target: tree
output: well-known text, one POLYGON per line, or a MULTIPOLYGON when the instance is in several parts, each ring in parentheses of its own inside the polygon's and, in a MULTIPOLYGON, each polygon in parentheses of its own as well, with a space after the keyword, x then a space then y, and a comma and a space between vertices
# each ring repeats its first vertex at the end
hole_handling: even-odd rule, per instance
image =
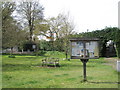
POLYGON ((32 41, 33 31, 35 27, 35 24, 36 20, 39 21, 37 20, 41 21, 42 20, 44 16, 43 17, 43 12, 44 8, 40 5, 40 3, 34 0, 30 2, 23 2, 25 1, 21 2, 20 3, 17 9, 18 13, 20 13, 21 17, 21 18, 19 16, 20 20, 22 18, 23 22, 21 22, 25 24, 25 26, 28 26, 29 30, 29 41, 32 41))
POLYGON ((64 45, 63 43, 65 53, 66 55, 66 59, 68 59, 68 54, 70 49, 69 44, 70 46, 69 41, 69 39, 71 35, 75 33, 74 31, 73 31, 75 26, 73 22, 74 21, 70 21, 69 13, 68 15, 64 15, 60 14, 59 17, 61 20, 61 26, 58 34, 60 35, 58 36, 63 38, 64 45))
POLYGON ((70 20, 70 17, 68 13, 68 15, 60 14, 55 18, 51 18, 49 22, 48 23, 50 27, 49 31, 50 29, 50 32, 54 32, 56 36, 55 35, 55 40, 58 41, 54 43, 56 44, 53 44, 57 46, 54 46, 60 48, 58 46, 62 45, 60 46, 64 46, 62 47, 66 55, 66 60, 68 58, 69 48, 70 50, 69 43, 69 39, 71 34, 74 34, 74 30, 73 32, 75 26, 73 22, 73 21, 70 20))
POLYGON ((35 34, 39 35, 43 35, 44 36, 50 40, 49 43, 51 43, 52 47, 53 45, 53 50, 59 50, 63 51, 64 50, 66 54, 66 59, 68 55, 69 45, 69 36, 75 32, 73 31, 75 26, 74 25, 72 20, 71 22, 69 15, 60 14, 56 17, 49 18, 45 20, 40 24, 37 24, 35 28, 35 34))
POLYGON ((3 47, 10 47, 14 46, 14 43, 11 41, 15 41, 12 39, 14 39, 14 35, 16 35, 15 32, 16 34, 15 29, 16 28, 14 24, 15 22, 12 16, 11 16, 13 12, 15 9, 15 3, 9 2, 5 2, 3 3, 2 4, 2 41, 3 47))
POLYGON ((118 28, 115 33, 115 39, 114 40, 116 44, 116 49, 118 58, 120 59, 120 38, 119 40, 120 34, 120 29, 118 28))
MULTIPOLYGON (((26 36, 25 38, 26 34, 25 36, 26 32, 22 30, 20 29, 22 28, 19 28, 17 23, 15 19, 13 18, 12 13, 15 11, 16 7, 15 3, 13 2, 4 2, 2 5, 2 47, 5 48, 11 48, 11 51, 12 51, 12 48, 15 46, 21 46, 21 45, 24 41, 25 39, 26 41, 26 36)), ((12 52, 10 53, 12 54, 12 52)))

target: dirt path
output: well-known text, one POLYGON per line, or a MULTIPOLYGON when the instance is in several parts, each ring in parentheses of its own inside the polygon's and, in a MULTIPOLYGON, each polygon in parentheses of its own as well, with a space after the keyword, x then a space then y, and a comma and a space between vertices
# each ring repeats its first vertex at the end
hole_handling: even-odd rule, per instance
POLYGON ((117 58, 104 58, 105 62, 106 61, 108 62, 103 64, 108 65, 109 65, 113 67, 115 69, 116 69, 116 65, 118 60, 117 58))

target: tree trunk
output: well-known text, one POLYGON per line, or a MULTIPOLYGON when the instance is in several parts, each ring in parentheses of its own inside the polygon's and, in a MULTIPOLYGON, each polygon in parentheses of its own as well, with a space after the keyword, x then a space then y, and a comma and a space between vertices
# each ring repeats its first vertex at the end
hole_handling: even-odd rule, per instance
POLYGON ((39 50, 39 44, 36 44, 36 53, 37 51, 36 56, 38 56, 39 50))
POLYGON ((117 57, 120 58, 120 42, 117 42, 116 45, 117 57))
POLYGON ((68 50, 66 45, 66 52, 65 50, 66 58, 67 60, 68 58, 68 50))
POLYGON ((12 56, 13 51, 13 47, 11 47, 10 56, 12 56))
POLYGON ((66 51, 66 59, 68 59, 68 55, 66 51))
POLYGON ((30 30, 30 40, 32 43, 32 30, 30 30))

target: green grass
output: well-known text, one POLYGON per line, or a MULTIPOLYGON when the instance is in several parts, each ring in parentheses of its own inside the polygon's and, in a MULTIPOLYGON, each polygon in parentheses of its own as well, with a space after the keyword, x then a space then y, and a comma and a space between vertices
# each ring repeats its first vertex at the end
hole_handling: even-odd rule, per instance
POLYGON ((83 79, 83 68, 82 63, 80 60, 76 59, 70 61, 64 60, 61 59, 65 57, 64 53, 62 53, 58 52, 51 56, 53 57, 59 57, 60 59, 60 63, 61 67, 56 67, 58 68, 52 67, 41 67, 41 59, 52 55, 51 54, 51 52, 47 52, 45 56, 24 56, 16 55, 16 58, 8 58, 8 55, 3 55, 2 58, 3 58, 2 61, 3 68, 2 66, 3 72, 3 82, 2 87, 5 88, 118 88, 118 84, 115 82, 118 82, 118 73, 110 66, 103 64, 108 62, 104 61, 104 58, 102 58, 94 60, 89 60, 89 62, 87 64, 87 78, 88 82, 81 82, 83 79))

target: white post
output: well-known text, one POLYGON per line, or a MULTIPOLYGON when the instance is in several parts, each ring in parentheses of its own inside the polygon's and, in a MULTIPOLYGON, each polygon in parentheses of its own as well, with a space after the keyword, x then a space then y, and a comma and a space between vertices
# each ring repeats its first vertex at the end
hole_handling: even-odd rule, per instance
POLYGON ((117 61, 117 71, 120 72, 120 61, 117 61))

